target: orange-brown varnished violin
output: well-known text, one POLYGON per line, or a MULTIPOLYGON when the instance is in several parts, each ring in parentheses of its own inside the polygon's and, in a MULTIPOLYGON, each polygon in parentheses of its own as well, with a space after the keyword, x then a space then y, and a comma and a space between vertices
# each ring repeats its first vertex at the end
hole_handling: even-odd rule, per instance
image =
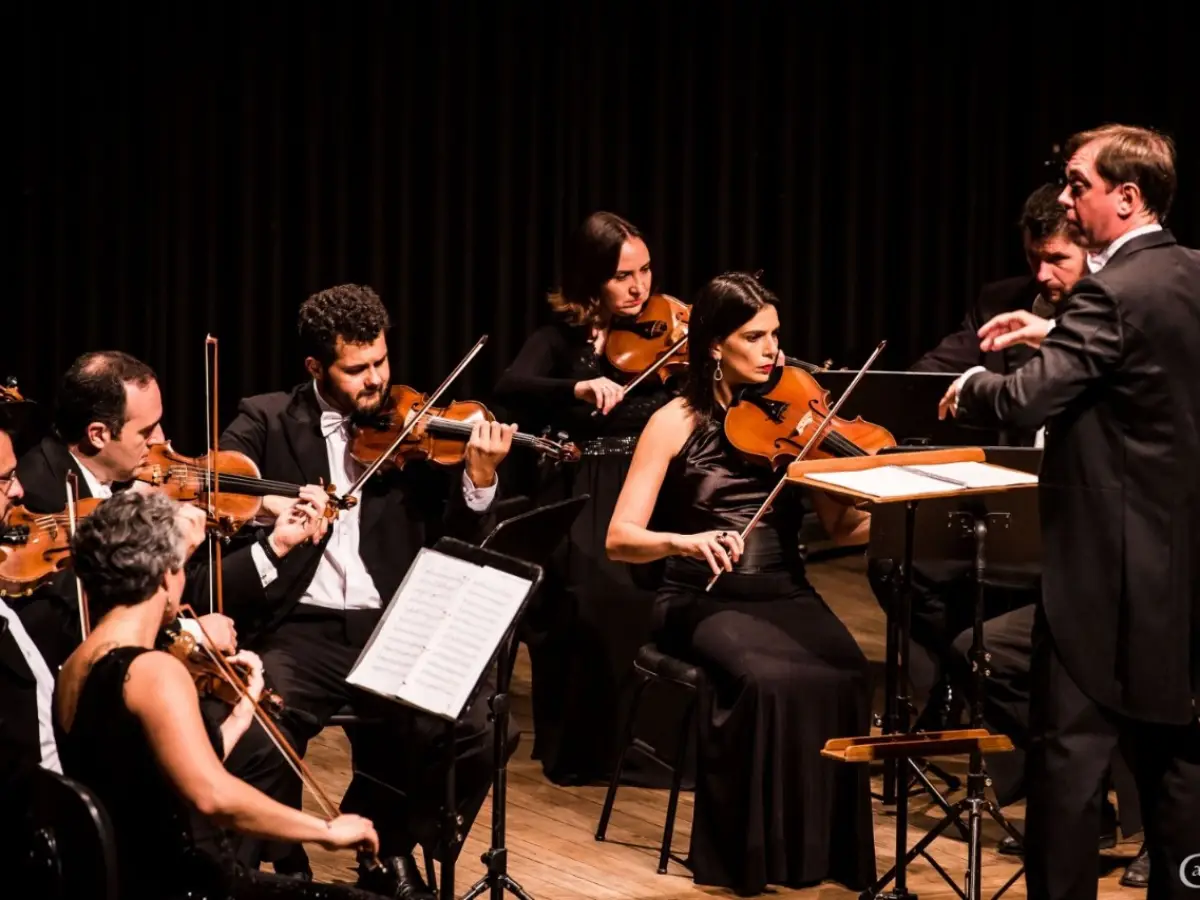
MULTIPOLYGON (((396 385, 390 389, 390 400, 377 417, 363 421, 356 421, 351 444, 351 455, 362 464, 370 466, 390 451, 388 462, 400 467, 413 460, 427 460, 444 467, 461 463, 475 423, 481 421, 495 421, 495 417, 483 404, 476 401, 454 401, 442 407, 426 406, 428 397, 408 386, 396 385), (396 440, 419 412, 422 416, 393 450, 396 440)), ((513 437, 513 445, 530 448, 555 461, 576 462, 581 454, 573 443, 559 443, 518 431, 513 437)))

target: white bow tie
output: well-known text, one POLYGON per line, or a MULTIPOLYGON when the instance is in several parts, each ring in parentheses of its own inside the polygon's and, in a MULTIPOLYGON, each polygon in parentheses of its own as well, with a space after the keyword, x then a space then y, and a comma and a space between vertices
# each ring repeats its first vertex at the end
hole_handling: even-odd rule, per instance
POLYGON ((323 411, 321 414, 320 425, 322 436, 327 438, 339 430, 345 432, 349 417, 335 411, 323 411))

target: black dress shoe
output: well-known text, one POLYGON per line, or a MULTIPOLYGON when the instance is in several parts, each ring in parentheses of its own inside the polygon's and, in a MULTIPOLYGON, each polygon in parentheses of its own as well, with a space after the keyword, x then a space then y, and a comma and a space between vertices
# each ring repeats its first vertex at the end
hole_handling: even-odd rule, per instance
POLYGON ((1150 865, 1148 855, 1144 842, 1136 858, 1126 869, 1119 883, 1123 886, 1144 889, 1148 889, 1150 865))
POLYGON ((406 854, 402 856, 392 857, 389 861, 395 873, 396 881, 396 888, 393 896, 399 900, 436 900, 435 895, 423 879, 420 870, 411 854, 406 854))
MULTIPOLYGON (((1001 854, 1010 855, 1023 855, 1023 845, 1010 836, 1004 838, 997 846, 997 852, 1001 854)), ((1098 850, 1110 849, 1116 845, 1115 826, 1113 831, 1101 834, 1098 844, 1098 850)))

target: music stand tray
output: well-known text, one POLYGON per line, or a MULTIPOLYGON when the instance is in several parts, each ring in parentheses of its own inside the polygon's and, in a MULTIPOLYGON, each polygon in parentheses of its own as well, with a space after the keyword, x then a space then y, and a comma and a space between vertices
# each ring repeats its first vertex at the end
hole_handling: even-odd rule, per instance
MULTIPOLYGON (((986 658, 983 649, 983 587, 989 519, 1008 521, 1009 513, 981 508, 980 500, 1038 486, 1037 475, 986 462, 982 447, 887 453, 855 458, 793 462, 787 470, 791 482, 846 497, 877 509, 903 503, 905 512, 902 555, 903 581, 898 612, 900 661, 897 694, 907 682, 911 587, 917 505, 924 501, 955 497, 966 501, 966 508, 950 511, 949 516, 960 521, 961 531, 972 535, 977 587, 973 654, 975 681, 972 728, 924 734, 909 734, 907 702, 898 704, 899 733, 828 740, 822 754, 845 763, 893 758, 907 765, 912 756, 969 752, 971 758, 967 796, 952 807, 943 806, 947 816, 910 851, 907 847, 907 791, 898 792, 896 824, 896 866, 860 896, 874 899, 894 876, 896 887, 885 895, 893 900, 914 900, 906 885, 906 864, 924 849, 965 810, 969 813, 967 883, 967 900, 980 900, 981 813, 988 812, 1018 841, 1021 837, 984 795, 983 753, 1012 751, 1013 745, 1007 736, 990 734, 982 725, 981 690, 986 658)), ((943 869, 934 862, 939 874, 957 889, 943 869)), ((952 527, 941 530, 957 541, 952 527)), ((1015 875, 996 896, 1016 880, 1015 875)))

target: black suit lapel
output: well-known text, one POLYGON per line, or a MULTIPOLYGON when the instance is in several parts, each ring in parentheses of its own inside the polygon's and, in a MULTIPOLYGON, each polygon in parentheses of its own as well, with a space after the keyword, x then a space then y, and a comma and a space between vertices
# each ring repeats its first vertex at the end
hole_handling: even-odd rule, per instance
POLYGON ((1129 257, 1144 249, 1176 244, 1177 242, 1172 232, 1164 228, 1164 229, 1139 235, 1131 239, 1119 247, 1109 260, 1107 265, 1112 265, 1129 257))
POLYGON ((7 619, 0 617, 0 664, 10 670, 19 680, 32 684, 36 683, 36 679, 15 639, 11 633, 11 628, 7 619))
MULTIPOLYGON (((303 483, 312 484, 329 483, 330 475, 326 444, 320 430, 320 413, 311 385, 307 385, 298 392, 289 405, 283 419, 283 429, 294 459, 303 476, 303 483)), ((343 491, 345 486, 337 486, 343 491)))

